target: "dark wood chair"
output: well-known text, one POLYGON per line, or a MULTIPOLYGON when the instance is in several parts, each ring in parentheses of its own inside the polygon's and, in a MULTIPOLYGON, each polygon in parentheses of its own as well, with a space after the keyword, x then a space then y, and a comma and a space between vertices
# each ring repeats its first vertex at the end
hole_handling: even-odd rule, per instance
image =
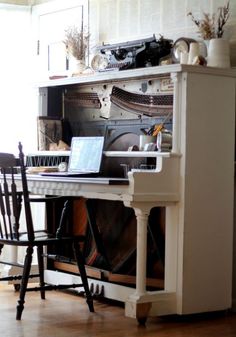
MULTIPOLYGON (((65 289, 78 287, 82 287, 85 294, 87 303, 90 311, 94 312, 93 301, 89 288, 84 262, 84 258, 80 248, 80 243, 84 242, 85 237, 81 235, 76 236, 64 233, 64 225, 67 220, 68 207, 69 200, 66 201, 62 210, 59 224, 54 235, 44 230, 35 231, 31 211, 31 202, 53 202, 55 198, 31 198, 28 188, 27 181, 26 170, 24 162, 24 155, 22 151, 22 146, 19 142, 19 158, 15 158, 13 154, 0 153, 0 168, 1 172, 0 197, 0 255, 4 245, 21 246, 27 247, 23 268, 23 274, 15 277, 15 279, 21 279, 20 287, 19 298, 16 310, 16 319, 20 321, 24 307, 26 291, 40 291, 42 299, 45 299, 45 291, 50 290, 65 289), (77 263, 82 283, 78 284, 63 284, 55 285, 45 284, 44 277, 44 247, 51 248, 48 246, 57 247, 68 244, 73 247, 74 257, 77 263), (38 275, 31 275, 30 272, 34 247, 37 247, 37 253, 39 273, 38 275), (39 276, 39 286, 33 287, 28 286, 29 277, 35 276, 39 276), (25 231, 21 229, 20 218, 20 211, 25 213, 26 229, 25 231), (23 204, 22 211, 21 210, 21 199, 23 204)), ((0 281, 6 280, 8 278, 0 278, 0 281)), ((14 280, 14 276, 9 278, 14 280)))

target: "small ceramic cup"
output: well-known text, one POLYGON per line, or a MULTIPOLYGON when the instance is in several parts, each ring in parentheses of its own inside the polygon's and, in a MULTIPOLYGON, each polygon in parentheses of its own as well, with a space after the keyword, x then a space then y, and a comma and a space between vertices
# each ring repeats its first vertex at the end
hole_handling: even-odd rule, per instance
POLYGON ((191 42, 190 44, 189 53, 188 60, 188 64, 193 64, 196 57, 200 56, 199 55, 200 50, 198 42, 191 42))

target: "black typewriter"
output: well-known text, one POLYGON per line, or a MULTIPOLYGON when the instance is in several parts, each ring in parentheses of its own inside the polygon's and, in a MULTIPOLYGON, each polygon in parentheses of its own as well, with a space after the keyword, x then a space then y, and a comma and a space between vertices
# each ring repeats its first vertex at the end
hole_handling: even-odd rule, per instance
POLYGON ((120 70, 137 68, 153 66, 159 65, 160 59, 169 55, 171 55, 171 50, 173 46, 173 40, 166 39, 162 36, 157 40, 154 34, 152 37, 144 39, 131 41, 123 43, 113 44, 105 44, 97 48, 98 52, 93 58, 91 64, 92 68, 97 71, 106 71, 116 69, 120 70))

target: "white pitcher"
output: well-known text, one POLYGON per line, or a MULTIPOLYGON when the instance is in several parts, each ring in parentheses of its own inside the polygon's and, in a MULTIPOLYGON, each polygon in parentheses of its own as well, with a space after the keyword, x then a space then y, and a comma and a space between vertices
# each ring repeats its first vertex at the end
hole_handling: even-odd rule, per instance
POLYGON ((221 38, 217 38, 215 39, 211 39, 209 43, 208 52, 207 65, 209 66, 223 68, 230 68, 230 50, 229 41, 221 38))

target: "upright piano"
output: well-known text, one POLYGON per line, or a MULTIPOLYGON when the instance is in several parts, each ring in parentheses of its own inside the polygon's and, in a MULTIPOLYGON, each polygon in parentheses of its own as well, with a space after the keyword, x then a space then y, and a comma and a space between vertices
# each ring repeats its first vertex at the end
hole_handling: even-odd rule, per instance
MULTIPOLYGON (((234 157, 235 113, 235 70, 174 64, 170 65, 119 71, 103 72, 75 77, 55 79, 38 84, 37 89, 39 100, 39 117, 61 118, 69 124, 71 135, 104 135, 106 139, 106 146, 104 150, 104 175, 97 178, 57 178, 29 175, 29 187, 32 193, 39 194, 73 196, 94 200, 120 201, 126 209, 133 209, 136 219, 136 276, 135 287, 92 278, 88 281, 95 287, 103 287, 103 296, 123 302, 125 306, 125 314, 142 322, 149 316, 176 314, 187 314, 230 309, 232 300, 233 232, 234 157), (149 216, 152 209, 157 207, 164 209, 165 217, 164 267, 163 288, 153 290, 147 287, 147 244, 149 216), (165 127, 172 132, 172 145, 170 151, 138 151, 140 136, 148 133, 152 126, 162 123, 169 114, 165 127), (152 165, 150 170, 145 165, 151 161, 152 165)), ((48 283, 57 282, 58 278, 64 279, 80 277, 75 275, 47 269, 45 277, 48 283)))

